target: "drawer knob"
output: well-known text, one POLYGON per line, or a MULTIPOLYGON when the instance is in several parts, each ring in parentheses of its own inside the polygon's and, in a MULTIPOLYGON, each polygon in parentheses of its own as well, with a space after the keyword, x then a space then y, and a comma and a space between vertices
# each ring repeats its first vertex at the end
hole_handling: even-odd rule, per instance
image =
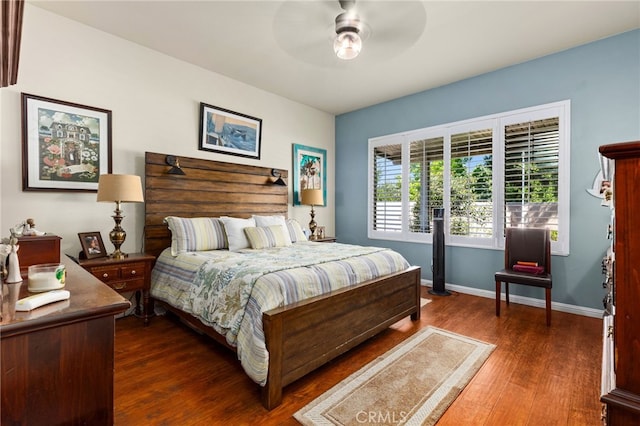
POLYGON ((120 290, 126 288, 127 283, 126 282, 122 282, 120 283, 116 283, 115 282, 114 287, 116 290, 120 290))
POLYGON ((132 270, 131 273, 131 275, 136 275, 136 270, 132 270))
POLYGON ((108 278, 109 277, 108 273, 103 273, 102 277, 104 278, 108 278))

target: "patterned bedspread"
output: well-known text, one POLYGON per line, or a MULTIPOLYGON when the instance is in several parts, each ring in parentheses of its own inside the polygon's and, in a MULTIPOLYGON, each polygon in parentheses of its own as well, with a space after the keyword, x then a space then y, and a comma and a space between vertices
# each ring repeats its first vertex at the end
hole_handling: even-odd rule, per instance
POLYGON ((222 250, 183 253, 173 258, 168 248, 159 256, 151 276, 151 296, 195 316, 224 336, 229 344, 237 348, 238 358, 249 377, 262 386, 266 383, 269 356, 265 344, 262 323, 262 312, 408 268, 409 264, 401 255, 389 249, 332 243, 299 242, 290 246, 257 250, 248 249, 237 252, 222 250))

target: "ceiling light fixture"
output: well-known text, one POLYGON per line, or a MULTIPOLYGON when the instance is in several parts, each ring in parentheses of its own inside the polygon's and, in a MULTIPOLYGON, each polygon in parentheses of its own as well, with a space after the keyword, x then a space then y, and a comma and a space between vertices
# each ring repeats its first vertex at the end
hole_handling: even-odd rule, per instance
POLYGON ((350 60, 358 56, 362 48, 362 40, 359 34, 362 29, 361 21, 358 16, 352 11, 347 11, 337 16, 335 20, 336 28, 336 36, 334 42, 334 51, 339 58, 345 60, 350 60))

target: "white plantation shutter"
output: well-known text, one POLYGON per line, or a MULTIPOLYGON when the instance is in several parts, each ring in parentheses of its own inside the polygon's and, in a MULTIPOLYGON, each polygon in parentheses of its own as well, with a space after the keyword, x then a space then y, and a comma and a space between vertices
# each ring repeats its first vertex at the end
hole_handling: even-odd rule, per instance
POLYGON ((373 203, 372 207, 373 229, 377 231, 383 231, 400 232, 402 229, 402 179, 401 158, 402 146, 399 144, 392 144, 374 147, 373 160, 373 203))
POLYGON ((493 237, 492 190, 492 159, 493 129, 488 129, 470 131, 451 135, 450 188, 450 211, 449 230, 452 235, 458 235, 481 238, 489 238, 493 237))
POLYGON ((444 152, 444 137, 438 137, 411 141, 409 144, 410 182, 409 196, 410 200, 409 231, 417 233, 430 233, 433 226, 433 209, 443 207, 443 181, 442 176, 444 152))
POLYGON ((523 122, 505 126, 504 174, 505 178, 504 194, 505 200, 505 226, 546 227, 552 230, 552 238, 557 241, 558 221, 559 164, 560 143, 559 124, 559 117, 523 122))

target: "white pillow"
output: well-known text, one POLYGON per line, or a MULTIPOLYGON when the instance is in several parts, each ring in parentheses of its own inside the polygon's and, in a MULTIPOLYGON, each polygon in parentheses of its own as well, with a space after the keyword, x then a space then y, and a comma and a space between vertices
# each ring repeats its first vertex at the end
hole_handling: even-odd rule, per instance
POLYGON ((192 251, 211 250, 223 249, 228 247, 225 231, 222 222, 217 218, 200 217, 196 218, 186 218, 171 216, 167 216, 164 220, 167 224, 171 232, 172 238, 171 249, 171 253, 174 257, 181 253, 192 251))
POLYGON ((282 215, 266 215, 268 216, 260 215, 252 215, 253 219, 255 220, 258 227, 262 227, 274 225, 285 224, 285 217, 282 215))
POLYGON ((242 218, 236 218, 224 216, 220 218, 224 225, 227 237, 229 250, 232 251, 237 251, 244 248, 249 248, 250 244, 244 232, 244 228, 257 226, 253 218, 244 219, 242 218))
POLYGON ((289 238, 288 231, 281 225, 270 225, 272 226, 260 227, 248 227, 244 229, 246 235, 253 249, 258 249, 289 246, 292 244, 289 238))
POLYGON ((253 215, 257 227, 266 227, 276 225, 281 225, 283 228, 284 234, 288 240, 288 245, 292 242, 292 238, 289 236, 289 232, 287 226, 285 217, 281 215, 262 216, 258 215, 253 215))

